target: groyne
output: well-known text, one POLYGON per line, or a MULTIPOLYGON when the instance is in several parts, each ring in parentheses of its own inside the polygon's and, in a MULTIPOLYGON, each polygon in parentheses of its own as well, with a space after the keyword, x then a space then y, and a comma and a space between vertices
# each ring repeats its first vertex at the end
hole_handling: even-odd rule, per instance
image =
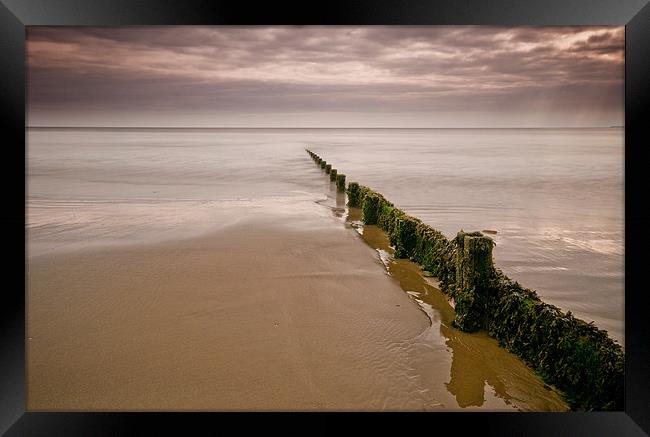
MULTIPOLYGON (((455 238, 449 240, 439 231, 401 210, 379 193, 356 182, 350 182, 347 186, 348 207, 361 209, 363 224, 377 226, 385 232, 395 250, 395 257, 410 259, 420 264, 423 270, 438 278, 441 290, 455 306, 454 327, 467 332, 484 330, 503 347, 519 356, 547 382, 561 390, 572 409, 592 411, 623 410, 624 382, 624 353, 620 345, 592 323, 588 323, 541 300, 535 291, 525 288, 505 275, 494 263, 492 252, 494 241, 483 233, 459 231, 455 238)), ((318 165, 324 162, 317 154, 306 150, 318 165)), ((345 190, 345 178, 342 183, 345 190)))

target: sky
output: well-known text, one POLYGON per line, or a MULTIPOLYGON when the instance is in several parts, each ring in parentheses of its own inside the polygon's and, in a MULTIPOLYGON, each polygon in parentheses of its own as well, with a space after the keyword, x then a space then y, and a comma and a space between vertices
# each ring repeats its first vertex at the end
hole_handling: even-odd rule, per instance
POLYGON ((31 26, 27 32, 27 125, 35 126, 268 127, 586 127, 624 125, 624 27, 353 26, 302 26, 258 27, 210 26, 66 27, 31 26))

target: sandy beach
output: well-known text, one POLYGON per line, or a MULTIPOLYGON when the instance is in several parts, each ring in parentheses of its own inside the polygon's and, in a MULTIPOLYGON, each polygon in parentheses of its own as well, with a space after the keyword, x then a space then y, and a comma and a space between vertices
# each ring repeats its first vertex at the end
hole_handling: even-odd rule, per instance
MULTIPOLYGON (((224 225, 200 237, 152 244, 138 244, 100 249, 92 248, 30 258, 28 268, 28 410, 429 410, 477 407, 492 409, 563 410, 563 402, 514 357, 503 351, 496 357, 505 380, 483 381, 493 366, 467 359, 452 359, 466 348, 449 346, 440 328, 386 271, 377 250, 364 243, 359 234, 326 206, 305 200, 288 208, 239 208, 237 220, 224 218, 224 225)), ((481 356, 481 338, 470 343, 476 358, 481 356)), ((472 336, 454 336, 453 343, 472 336)))

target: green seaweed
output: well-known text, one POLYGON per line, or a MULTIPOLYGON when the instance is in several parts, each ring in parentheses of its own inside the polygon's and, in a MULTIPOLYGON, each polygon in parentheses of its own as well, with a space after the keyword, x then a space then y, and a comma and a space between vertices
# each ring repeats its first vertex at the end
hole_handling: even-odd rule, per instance
POLYGON ((455 268, 453 246, 449 240, 439 231, 421 222, 416 227, 416 234, 417 238, 416 245, 412 258, 426 270, 439 279, 441 290, 450 295, 450 291, 455 283, 455 268))
POLYGON ((456 303, 456 315, 452 325, 464 331, 474 332, 484 328, 487 322, 489 299, 491 280, 494 274, 492 255, 493 241, 479 232, 467 233, 461 230, 454 240, 456 247, 456 278, 453 296, 456 303))
POLYGON ((348 202, 348 206, 353 207, 359 207, 361 204, 361 186, 356 182, 349 182, 347 190, 348 202))
POLYGON ((413 257, 417 242, 417 235, 416 230, 417 226, 421 221, 406 214, 395 217, 395 226, 392 232, 395 235, 392 242, 395 248, 395 256, 399 258, 407 258, 409 259, 413 257))
POLYGON ((361 210, 362 208, 362 219, 365 224, 372 225, 377 224, 378 219, 381 205, 381 200, 384 197, 374 192, 365 194, 361 210))
POLYGON ((337 176, 336 182, 337 184, 337 190, 340 192, 345 192, 346 188, 346 184, 345 181, 346 177, 345 174, 340 174, 340 172, 337 176))
POLYGON ((607 336, 607 332, 599 329, 594 325, 574 317, 570 312, 564 313, 558 308, 543 302, 533 290, 525 289, 498 270, 492 282, 493 295, 486 330, 504 347, 520 356, 546 380, 564 392, 569 404, 573 409, 586 410, 621 410, 623 406, 624 366, 624 353, 620 345, 607 336))

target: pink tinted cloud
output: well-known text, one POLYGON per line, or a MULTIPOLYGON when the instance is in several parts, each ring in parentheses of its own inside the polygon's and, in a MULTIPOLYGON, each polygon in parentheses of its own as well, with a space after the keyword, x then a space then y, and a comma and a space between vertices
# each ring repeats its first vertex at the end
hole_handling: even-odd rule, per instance
POLYGON ((277 110, 317 111, 321 110, 376 111, 388 104, 397 111, 429 111, 475 109, 495 110, 543 95, 547 104, 580 109, 587 106, 596 111, 622 111, 624 48, 624 29, 620 27, 535 27, 499 28, 477 26, 385 27, 137 27, 113 28, 29 27, 27 44, 29 104, 34 108, 102 107, 107 111, 130 106, 145 109, 171 107, 175 104, 178 110, 199 109, 272 111, 277 110))

